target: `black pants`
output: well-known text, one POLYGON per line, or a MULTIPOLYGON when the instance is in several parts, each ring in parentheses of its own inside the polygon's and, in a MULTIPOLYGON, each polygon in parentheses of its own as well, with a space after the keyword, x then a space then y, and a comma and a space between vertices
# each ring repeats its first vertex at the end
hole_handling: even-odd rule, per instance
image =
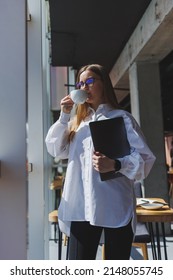
POLYGON ((105 246, 105 259, 110 260, 128 260, 130 257, 131 249, 133 238, 133 233, 131 225, 131 222, 126 226, 118 228, 104 228, 90 225, 89 222, 71 222, 71 228, 69 248, 69 260, 92 260, 96 259, 96 255, 102 231, 104 229, 105 242, 104 240, 105 246))

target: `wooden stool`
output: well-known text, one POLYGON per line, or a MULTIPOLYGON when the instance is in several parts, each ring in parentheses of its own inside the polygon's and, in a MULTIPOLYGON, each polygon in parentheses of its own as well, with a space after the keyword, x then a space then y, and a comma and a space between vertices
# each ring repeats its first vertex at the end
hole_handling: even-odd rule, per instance
POLYGON ((143 256, 144 261, 145 260, 148 260, 148 255, 147 244, 145 243, 133 243, 132 246, 141 248, 143 256))
POLYGON ((49 190, 55 191, 55 201, 54 208, 57 209, 59 205, 61 199, 63 187, 64 181, 64 177, 62 176, 56 176, 54 180, 52 182, 49 187, 51 189, 49 190))
MULTIPOLYGON (((58 221, 58 210, 55 210, 49 213, 49 222, 50 222, 55 225, 56 228, 58 228, 58 238, 59 236, 58 241, 59 241, 58 244, 58 259, 61 260, 62 250, 62 234, 59 228, 58 221)), ((56 232, 55 230, 55 234, 56 236, 56 232)))
MULTIPOLYGON (((132 246, 139 247, 140 247, 142 251, 143 257, 144 260, 148 260, 148 255, 147 244, 145 243, 133 243, 132 246)), ((105 246, 103 243, 102 248, 102 259, 105 260, 105 246)))
MULTIPOLYGON (((143 257, 144 260, 148 260, 148 256, 147 243, 150 243, 151 241, 151 237, 149 232, 145 223, 137 222, 136 226, 136 230, 134 240, 132 244, 132 246, 136 247, 140 247, 142 251, 143 257)), ((103 243, 102 248, 102 259, 105 259, 105 247, 103 243)))
MULTIPOLYGON (((58 245, 58 259, 61 260, 62 252, 62 233, 59 228, 58 219, 58 210, 55 210, 49 213, 49 222, 50 222, 55 225, 58 229, 59 240, 58 245)), ((65 234, 64 241, 64 246, 67 246, 66 259, 67 261, 68 257, 69 243, 69 239, 65 234)), ((56 236, 56 231, 55 234, 56 236)))

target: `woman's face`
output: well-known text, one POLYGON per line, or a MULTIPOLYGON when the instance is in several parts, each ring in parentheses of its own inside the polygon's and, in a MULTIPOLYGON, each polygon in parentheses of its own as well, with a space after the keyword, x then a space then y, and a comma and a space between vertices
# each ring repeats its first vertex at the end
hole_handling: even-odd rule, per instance
POLYGON ((98 106, 101 104, 105 103, 103 95, 103 83, 99 76, 90 70, 85 70, 87 71, 82 72, 79 79, 79 83, 82 82, 80 88, 86 91, 87 91, 88 95, 86 102, 90 104, 91 107, 95 110, 97 110, 98 106), (85 83, 86 81, 86 85, 85 83))

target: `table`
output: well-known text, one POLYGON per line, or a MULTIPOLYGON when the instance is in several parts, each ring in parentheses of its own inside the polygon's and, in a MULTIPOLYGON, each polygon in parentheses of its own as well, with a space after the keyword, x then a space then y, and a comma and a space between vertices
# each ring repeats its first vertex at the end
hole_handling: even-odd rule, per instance
MULTIPOLYGON (((140 222, 145 222, 148 224, 151 237, 151 243, 152 247, 153 259, 162 259, 161 254, 160 240, 160 236, 159 223, 161 226, 161 228, 163 240, 164 249, 165 259, 167 259, 167 252, 166 245, 165 232, 164 223, 173 221, 173 209, 171 209, 167 204, 160 209, 156 210, 149 210, 145 209, 140 206, 137 206, 136 210, 137 216, 137 221, 140 222), (154 222, 155 223, 156 233, 156 242, 155 244, 155 240, 153 226, 154 222), (157 251, 156 248, 156 244, 157 242, 157 251)), ((159 198, 149 198, 147 199, 157 200, 155 201, 165 202, 163 199, 159 198)))

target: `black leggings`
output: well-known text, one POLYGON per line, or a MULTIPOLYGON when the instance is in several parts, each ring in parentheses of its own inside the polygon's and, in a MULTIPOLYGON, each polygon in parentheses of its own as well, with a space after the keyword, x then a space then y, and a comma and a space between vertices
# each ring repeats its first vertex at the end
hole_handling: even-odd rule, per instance
POLYGON ((131 222, 126 226, 118 228, 105 228, 97 226, 93 226, 88 223, 90 222, 71 222, 71 227, 69 249, 69 260, 92 260, 96 259, 96 255, 102 231, 104 229, 105 242, 104 240, 105 246, 105 259, 110 260, 127 260, 130 258, 131 248, 133 240, 133 233, 131 225, 131 222))

